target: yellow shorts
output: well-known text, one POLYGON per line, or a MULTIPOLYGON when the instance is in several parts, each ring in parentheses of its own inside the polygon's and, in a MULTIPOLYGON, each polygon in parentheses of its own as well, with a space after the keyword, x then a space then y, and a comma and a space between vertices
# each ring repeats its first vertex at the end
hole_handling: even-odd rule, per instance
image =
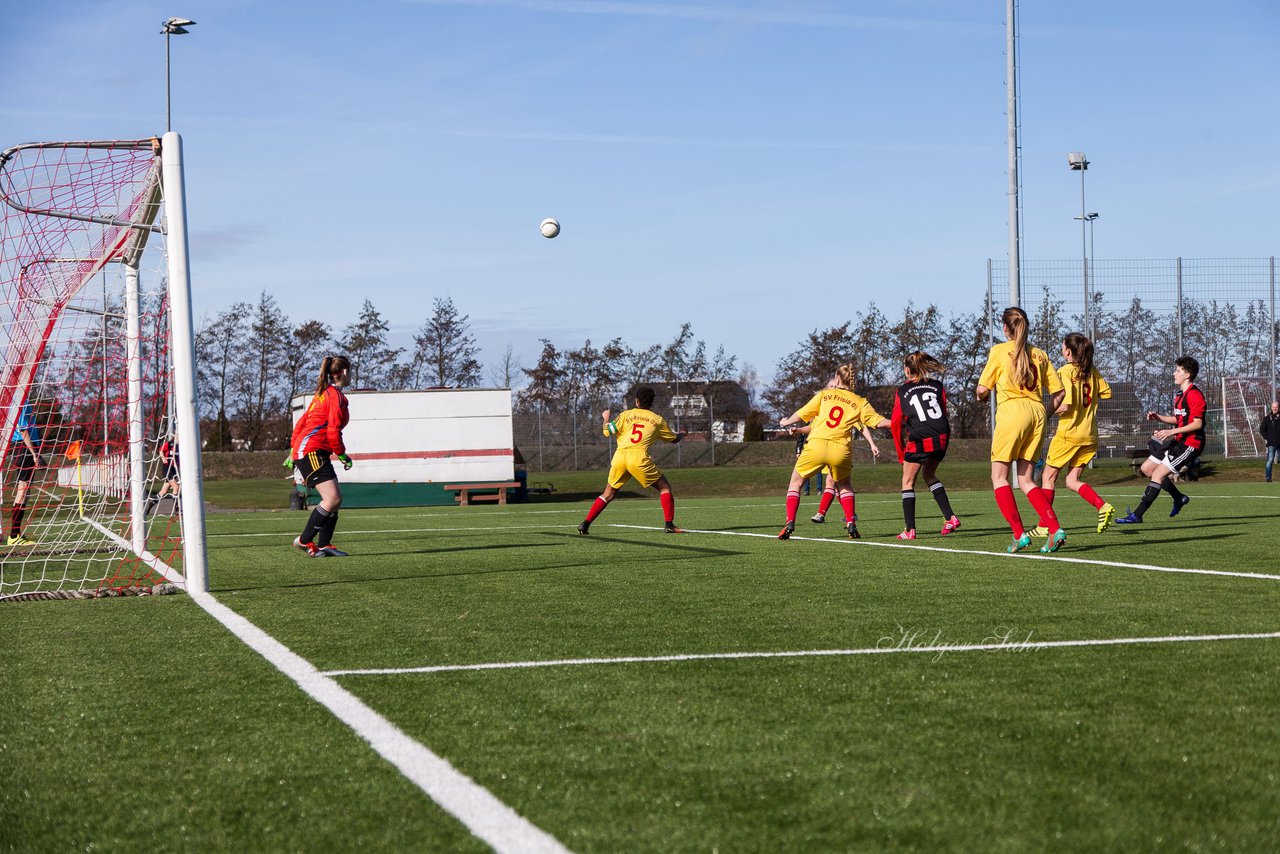
POLYGON ((618 489, 625 485, 630 478, 634 478, 642 486, 647 488, 655 484, 661 476, 661 472, 646 451, 622 449, 614 453, 607 481, 609 486, 618 489))
POLYGON ((795 464, 795 469, 803 478, 807 479, 827 466, 836 481, 847 480, 851 472, 851 448, 849 444, 820 438, 808 440, 795 464))
POLYGON ((1083 467, 1096 457, 1097 444, 1081 444, 1055 436, 1050 443, 1046 458, 1046 465, 1053 468, 1070 470, 1076 467, 1083 467))
POLYGON ((990 459, 994 462, 1011 462, 1015 460, 1035 460, 1043 443, 1046 425, 1045 407, 1039 402, 1021 398, 1011 398, 1000 403, 997 412, 990 459))

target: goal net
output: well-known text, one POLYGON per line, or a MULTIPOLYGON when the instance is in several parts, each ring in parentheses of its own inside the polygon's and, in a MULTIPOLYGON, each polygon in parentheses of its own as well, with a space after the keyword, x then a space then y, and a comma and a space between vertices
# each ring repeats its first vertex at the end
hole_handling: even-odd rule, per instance
POLYGON ((3 512, 0 516, 0 600, 167 592, 196 585, 206 588, 194 395, 180 393, 193 385, 190 308, 181 181, 181 140, 172 132, 160 140, 26 144, 0 152, 0 351, 0 473, 3 477, 3 512))
POLYGON ((1266 448, 1265 442, 1258 430, 1261 418, 1269 409, 1272 398, 1272 385, 1270 379, 1254 377, 1223 377, 1222 382, 1222 406, 1224 449, 1224 457, 1262 456, 1266 448))

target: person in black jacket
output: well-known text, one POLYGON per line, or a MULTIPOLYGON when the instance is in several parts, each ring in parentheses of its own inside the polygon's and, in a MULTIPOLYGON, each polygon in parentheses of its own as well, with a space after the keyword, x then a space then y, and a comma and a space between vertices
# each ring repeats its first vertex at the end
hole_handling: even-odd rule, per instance
POLYGON ((1262 418, 1259 429, 1267 445, 1265 468, 1265 478, 1267 482, 1272 482, 1272 474, 1273 462, 1280 459, 1280 403, 1273 401, 1269 413, 1262 418))

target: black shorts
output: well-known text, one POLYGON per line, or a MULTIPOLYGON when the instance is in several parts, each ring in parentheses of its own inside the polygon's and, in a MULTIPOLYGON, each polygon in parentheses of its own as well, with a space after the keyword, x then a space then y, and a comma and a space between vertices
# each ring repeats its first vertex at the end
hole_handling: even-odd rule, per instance
POLYGON ((913 463, 922 464, 931 460, 939 462, 943 460, 946 454, 944 449, 939 451, 905 453, 903 456, 904 461, 913 463))
POLYGON ((1152 453, 1149 459, 1154 460, 1167 466, 1174 472, 1178 472, 1183 468, 1192 464, 1200 455, 1202 449, 1190 447, 1180 442, 1175 441, 1161 454, 1152 453))
POLYGON ((19 441, 14 445, 10 455, 10 470, 14 471, 18 483, 29 483, 33 480, 37 467, 35 458, 23 442, 19 441))
POLYGON ((166 463, 163 475, 163 479, 166 481, 175 481, 179 480, 179 469, 176 461, 171 461, 173 462, 166 463))
POLYGON ((337 475, 330 459, 330 452, 326 450, 308 452, 300 459, 295 461, 295 468, 301 475, 306 486, 313 487, 324 482, 336 480, 337 475))

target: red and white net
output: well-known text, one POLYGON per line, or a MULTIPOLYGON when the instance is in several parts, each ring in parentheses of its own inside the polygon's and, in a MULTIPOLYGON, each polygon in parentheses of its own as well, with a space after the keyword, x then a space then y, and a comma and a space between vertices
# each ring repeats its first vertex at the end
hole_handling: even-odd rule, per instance
POLYGON ((181 562, 181 526, 172 500, 148 501, 145 494, 163 491, 167 466, 160 449, 174 432, 170 392, 172 367, 166 287, 159 149, 157 140, 20 145, 0 153, 0 299, 0 471, 3 475, 3 517, 0 522, 0 598, 150 591, 167 580, 154 568, 156 556, 173 568, 181 562))

